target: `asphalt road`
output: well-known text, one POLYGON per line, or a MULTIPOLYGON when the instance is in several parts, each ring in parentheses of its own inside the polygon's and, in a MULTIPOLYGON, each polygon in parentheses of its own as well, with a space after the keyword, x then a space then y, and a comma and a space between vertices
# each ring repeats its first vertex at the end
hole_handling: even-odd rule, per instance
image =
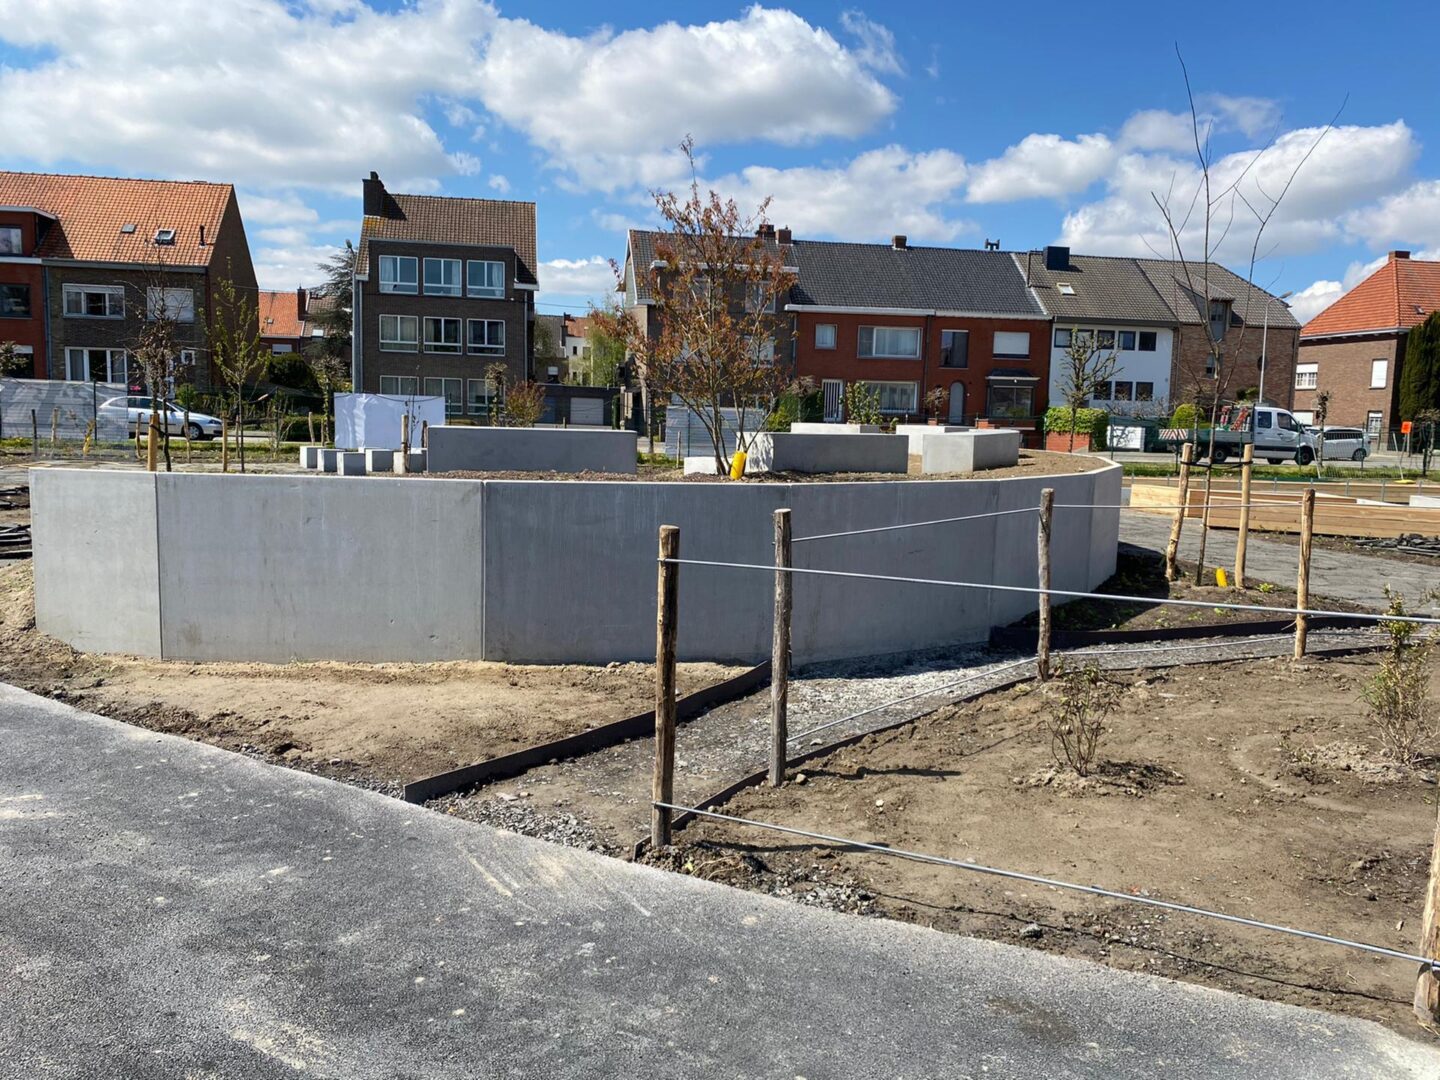
POLYGON ((818 1078, 1101 1077, 1433 1077, 1440 1071, 1440 1051, 1373 1025, 898 924, 836 915, 470 825, 371 793, 115 722, 0 686, 0 1077, 252 1078, 257 1077, 818 1078))

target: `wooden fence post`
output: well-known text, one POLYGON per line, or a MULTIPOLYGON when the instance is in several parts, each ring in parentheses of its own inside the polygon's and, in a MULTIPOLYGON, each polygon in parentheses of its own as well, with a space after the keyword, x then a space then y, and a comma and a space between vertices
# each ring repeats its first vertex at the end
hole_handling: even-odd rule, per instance
POLYGON ((146 470, 152 472, 158 471, 158 460, 157 456, 160 438, 159 417, 153 406, 150 413, 146 439, 146 470))
MULTIPOLYGON (((38 423, 37 414, 35 409, 30 410, 32 425, 32 457, 38 460, 39 455, 38 450, 38 423)), ((137 429, 137 448, 138 446, 138 427, 137 429)))
POLYGON ((192 455, 193 439, 191 438, 190 415, 189 405, 185 405, 183 415, 183 425, 185 433, 186 443, 186 464, 192 463, 192 455))
POLYGON ((221 456, 222 472, 228 473, 229 465, 229 450, 228 423, 226 418, 222 416, 221 421, 221 456))
MULTIPOLYGON (((660 528, 657 585, 656 683, 655 704, 655 755, 651 802, 670 804, 673 800, 676 717, 676 686, 675 677, 677 630, 678 566, 671 562, 679 555, 679 528, 665 524, 660 528)), ((652 806, 651 825, 651 850, 658 850, 671 844, 671 810, 660 806, 652 806)))
POLYGON ((1240 498, 1241 504, 1237 537, 1234 571, 1234 587, 1239 590, 1245 589, 1245 575, 1250 509, 1254 446, 1253 442, 1244 444, 1242 456, 1240 498))
POLYGON ((1182 447, 1182 451, 1177 493, 1177 506, 1175 510, 1165 556, 1165 571, 1166 581, 1174 582, 1178 576, 1177 561, 1184 516, 1187 511, 1190 467, 1193 460, 1194 444, 1187 441, 1182 447))
POLYGON ((57 450, 58 444, 58 428, 60 411, 58 407, 54 407, 52 411, 50 434, 50 443, 52 454, 57 450))
POLYGON ((1051 597, 1048 591, 1051 586, 1051 543, 1054 488, 1044 488, 1041 493, 1037 530, 1038 586, 1041 591, 1038 596, 1037 674, 1040 681, 1046 681, 1050 676, 1050 658, 1052 611, 1051 597))
POLYGON ((428 451, 428 431, 429 429, 428 420, 421 420, 421 448, 428 451))
POLYGON ((137 461, 143 459, 143 455, 141 439, 141 424, 137 416, 135 422, 134 443, 135 457, 137 461))
POLYGON ((307 422, 309 441, 312 445, 316 442, 313 410, 307 410, 307 422))
MULTIPOLYGON (((1432 959, 1440 958, 1440 820, 1437 823, 1424 904, 1419 954, 1432 959)), ((1419 971, 1413 1004, 1417 1018, 1426 1026, 1432 1029, 1440 1028, 1440 982, 1432 969, 1424 968, 1419 971)))
MULTIPOLYGON (((1298 570, 1297 575, 1296 608, 1307 609, 1314 519, 1315 489, 1309 486, 1302 495, 1298 570)), ((1294 658, 1298 660, 1305 656, 1307 635, 1307 615, 1296 615, 1294 658)))
POLYGON ((788 571, 791 566, 791 510, 778 508, 774 513, 774 559, 775 565, 771 689, 772 739, 769 781, 772 787, 780 787, 784 782, 788 740, 788 689, 790 669, 791 629, 793 602, 793 575, 788 571))

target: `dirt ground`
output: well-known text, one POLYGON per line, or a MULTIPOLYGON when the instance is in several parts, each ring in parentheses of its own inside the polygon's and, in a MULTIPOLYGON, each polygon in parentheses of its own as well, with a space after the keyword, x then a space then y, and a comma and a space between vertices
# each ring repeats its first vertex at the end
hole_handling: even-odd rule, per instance
MULTIPOLYGON (((395 793, 404 782, 573 733, 650 709, 653 702, 653 667, 641 663, 609 666, 523 666, 482 662, 418 664, 297 663, 285 665, 169 661, 79 653, 35 630, 30 562, 0 563, 0 679, 91 711, 395 793)), ((682 695, 727 677, 739 669, 707 664, 683 664, 676 675, 682 695)))
MULTIPOLYGON (((1423 892, 1436 822, 1435 761, 1412 771, 1387 762, 1372 737, 1359 691, 1376 662, 1368 656, 1304 662, 1250 661, 1116 675, 1127 688, 1103 742, 1101 775, 1082 781, 1056 773, 1039 723, 1049 691, 1023 686, 940 711, 817 760, 783 789, 751 788, 720 809, 725 813, 1195 905, 1413 952, 1417 947, 1423 892)), ((1381 1020, 1406 1034, 1418 1034, 1410 1009, 1414 972, 1408 964, 1314 942, 963 871, 854 851, 729 823, 705 821, 678 833, 678 847, 652 860, 683 872, 824 906, 916 922, 947 931, 993 938, 1278 1000, 1381 1020)))

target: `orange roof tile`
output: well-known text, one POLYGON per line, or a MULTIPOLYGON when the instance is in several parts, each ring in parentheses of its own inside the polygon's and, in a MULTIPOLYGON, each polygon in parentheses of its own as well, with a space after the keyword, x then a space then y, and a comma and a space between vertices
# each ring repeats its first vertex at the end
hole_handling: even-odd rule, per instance
POLYGON ((43 258, 132 263, 154 262, 158 249, 166 263, 183 266, 208 266, 222 217, 233 194, 233 185, 198 181, 165 181, 0 171, 0 205, 34 207, 59 219, 48 230, 36 253, 43 258), (174 244, 157 248, 153 239, 159 229, 175 229, 174 244), (201 225, 206 229, 206 245, 199 245, 201 225), (121 232, 123 225, 135 225, 133 232, 121 232))
POLYGON ((1302 339, 1337 335, 1407 329, 1420 323, 1433 311, 1440 309, 1440 262, 1414 260, 1393 251, 1386 263, 1367 278, 1305 324, 1301 332, 1302 339))
POLYGON ((257 307, 261 333, 266 337, 300 338, 306 336, 306 322, 299 317, 296 291, 273 291, 259 290, 257 307))

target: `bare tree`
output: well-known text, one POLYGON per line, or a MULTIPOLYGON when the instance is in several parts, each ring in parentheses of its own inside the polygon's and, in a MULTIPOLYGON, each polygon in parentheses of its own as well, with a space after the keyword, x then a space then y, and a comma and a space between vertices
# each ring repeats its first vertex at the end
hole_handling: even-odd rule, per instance
POLYGON ((1325 435, 1325 428, 1331 396, 1329 390, 1321 390, 1315 397, 1313 408, 1313 420, 1317 431, 1315 456, 1316 480, 1321 479, 1323 466, 1325 435))
POLYGON ((521 381, 507 387, 503 409, 503 415, 508 426, 523 427, 533 427, 544 413, 545 401, 545 391, 543 385, 530 381, 521 381))
POLYGON ((765 219, 769 198, 748 215, 713 191, 701 194, 692 141, 688 136, 680 146, 691 168, 689 193, 651 192, 666 228, 656 244, 657 267, 631 267, 635 274, 649 274, 657 332, 652 334, 634 320, 597 311, 592 317, 602 333, 624 340, 638 363, 646 388, 677 399, 700 418, 712 445, 718 472, 729 473, 729 456, 725 446, 726 408, 736 409, 736 448, 747 449, 754 432, 747 432, 748 414, 758 409, 762 421, 789 380, 788 367, 775 356, 775 340, 783 323, 776 314, 795 279, 765 219))
POLYGON ((1101 344, 1099 333, 1072 328, 1059 373, 1058 387, 1069 411, 1069 451, 1073 453, 1075 446, 1075 430, 1079 410, 1087 405, 1091 399, 1097 397, 1100 389, 1112 381, 1121 370, 1112 330, 1111 345, 1107 348, 1101 344))
POLYGON ((158 250, 155 263, 130 288, 136 292, 143 317, 134 324, 127 353, 132 372, 137 372, 151 402, 151 413, 158 423, 151 430, 159 430, 166 472, 173 470, 169 435, 170 398, 175 386, 193 367, 193 351, 185 348, 186 341, 193 341, 193 332, 187 328, 197 319, 193 278, 168 272, 158 250))
POLYGON ((306 364, 322 395, 322 423, 321 444, 330 442, 334 393, 347 391, 351 384, 351 369, 348 360, 328 346, 325 339, 319 339, 308 344, 303 353, 306 364))
POLYGON ((216 291, 215 313, 209 331, 211 359, 230 400, 232 412, 235 418, 239 469, 243 474, 246 470, 244 429, 245 421, 245 393, 264 373, 268 359, 262 344, 262 332, 258 315, 258 299, 243 291, 227 276, 219 281, 216 291))

